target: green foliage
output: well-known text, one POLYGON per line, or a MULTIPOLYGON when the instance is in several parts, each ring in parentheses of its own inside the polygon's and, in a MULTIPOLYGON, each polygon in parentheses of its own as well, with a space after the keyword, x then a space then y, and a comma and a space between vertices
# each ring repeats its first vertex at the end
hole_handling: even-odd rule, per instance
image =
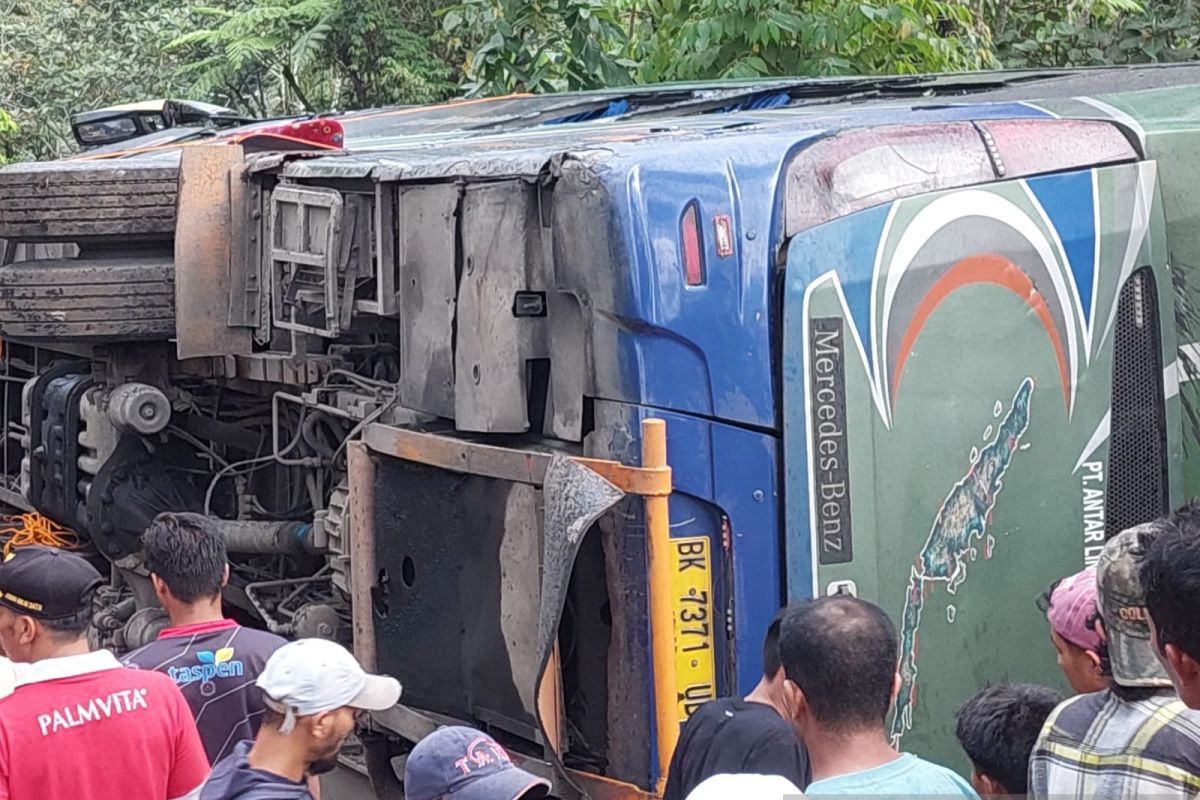
POLYGON ((338 10, 338 0, 256 0, 233 8, 199 6, 191 8, 191 15, 201 26, 175 38, 164 46, 167 51, 185 53, 187 57, 181 73, 189 82, 189 89, 196 96, 218 97, 264 116, 274 109, 317 111, 301 84, 299 75, 315 77, 322 67, 317 57, 331 27, 331 19, 338 10))
POLYGON ((0 108, 0 164, 4 164, 13 157, 14 143, 19 130, 12 118, 4 109, 0 108))
POLYGON ((7 110, 19 131, 0 134, 0 152, 10 159, 53 158, 75 150, 69 127, 70 114, 123 102, 168 97, 184 97, 228 105, 250 115, 271 116, 300 111, 437 101, 455 93, 455 74, 433 40, 439 22, 433 15, 439 0, 203 0, 202 4, 167 0, 0 0, 0 107, 7 110))
POLYGON ((1002 67, 1062 67, 1191 60, 1200 56, 1200 19, 1195 0, 1144 4, 1136 0, 1067 0, 1059 4, 1036 0, 641 0, 462 0, 441 13, 450 46, 460 48, 464 88, 475 94, 584 88, 622 83, 793 75, 904 74, 1002 67))
POLYGON ((1000 66, 1035 68, 1186 60, 1200 56, 1200 0, 1145 2, 1137 0, 843 0, 199 0, 0 0, 0 110, 0 159, 52 158, 74 149, 68 124, 71 113, 121 102, 175 96, 220 103, 257 116, 439 101, 461 90, 471 94, 580 90, 631 83, 799 75, 843 75, 967 70, 1000 66))
POLYGON ((178 66, 172 54, 163 52, 160 43, 185 26, 186 10, 160 0, 0 0, 0 108, 6 108, 19 129, 4 146, 12 159, 55 157, 72 149, 69 121, 71 113, 116 103, 167 96, 177 93, 182 85, 173 75, 178 66))
POLYGON ((1168 3, 1146 3, 1145 8, 1132 0, 1094 0, 1057 6, 1043 4, 1034 0, 997 0, 986 9, 995 30, 998 50, 1006 67, 1065 67, 1104 64, 1130 64, 1185 61, 1195 58, 1200 37, 1200 20, 1193 0, 1168 3))
POLYGON ((830 75, 948 71, 992 66, 989 36, 967 6, 954 0, 905 0, 893 3, 846 0, 652 0, 639 19, 638 79, 646 81, 715 78, 750 78, 773 75, 830 75))
POLYGON ((343 108, 364 108, 374 106, 441 101, 451 96, 456 92, 454 74, 443 53, 435 49, 433 42, 437 27, 434 11, 440 0, 341 0, 339 13, 332 19, 333 29, 327 43, 326 56, 334 64, 342 86, 336 105, 343 108))
POLYGON ((624 83, 788 75, 838 75, 858 73, 905 73, 975 69, 994 65, 989 33, 966 5, 956 0, 905 0, 898 2, 843 0, 543 0, 464 0, 443 11, 443 30, 464 48, 464 88, 473 93, 583 89, 624 83))
POLYGON ((452 90, 449 67, 431 50, 428 35, 433 28, 432 8, 411 9, 385 0, 240 0, 224 8, 192 7, 192 18, 199 26, 168 42, 167 50, 187 54, 183 72, 192 95, 220 99, 234 106, 263 116, 304 110, 310 112, 397 102, 425 102, 447 96, 452 90))
POLYGON ((617 5, 603 0, 464 0, 441 11, 443 29, 453 47, 461 51, 463 87, 469 94, 499 94, 517 91, 532 92, 589 89, 630 83, 633 63, 621 57, 627 43, 617 5))

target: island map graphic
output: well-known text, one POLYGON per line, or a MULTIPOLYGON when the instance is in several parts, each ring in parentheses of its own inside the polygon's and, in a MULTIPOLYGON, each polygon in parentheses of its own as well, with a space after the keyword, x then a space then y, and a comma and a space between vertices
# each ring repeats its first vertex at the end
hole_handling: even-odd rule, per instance
POLYGON ((990 557, 994 541, 988 532, 991 516, 1006 473, 1028 427, 1034 380, 1027 376, 1017 390, 1007 413, 996 429, 994 436, 972 459, 968 472, 953 488, 942 503, 923 548, 911 568, 902 618, 900 637, 900 674, 902 680, 890 733, 893 745, 898 746, 903 735, 911 729, 916 698, 917 659, 922 612, 926 600, 937 583, 945 584, 946 592, 954 596, 967 577, 967 570, 976 542, 984 542, 986 557, 990 557))

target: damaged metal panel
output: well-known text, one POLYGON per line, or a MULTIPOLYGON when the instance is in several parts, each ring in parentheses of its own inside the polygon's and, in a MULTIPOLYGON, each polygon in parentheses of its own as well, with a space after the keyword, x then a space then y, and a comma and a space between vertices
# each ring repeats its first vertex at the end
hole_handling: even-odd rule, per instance
POLYGON ((613 311, 623 306, 630 274, 622 248, 624 235, 613 217, 619 202, 611 196, 592 165, 569 156, 555 161, 556 182, 552 224, 556 288, 577 302, 580 331, 555 319, 553 364, 556 368, 564 361, 558 350, 571 347, 579 372, 573 372, 570 361, 553 375, 555 408, 556 426, 582 412, 582 396, 621 396, 627 391, 633 365, 619 358, 621 322, 613 311), (559 401, 577 397, 573 411, 565 410, 559 401))
MULTIPOLYGON (((365 243, 366 250, 362 255, 365 265, 369 263, 374 285, 371 298, 356 300, 356 309, 368 313, 384 316, 394 315, 398 310, 397 287, 397 233, 396 206, 397 186, 390 184, 377 184, 371 210, 371 229, 369 233, 370 241, 365 243)), ((369 271, 359 270, 365 276, 369 271)))
MULTIPOLYGON (((596 227, 603 216, 586 220, 589 209, 579 202, 582 196, 594 201, 599 193, 591 180, 591 167, 567 156, 555 158, 552 168, 555 178, 552 202, 543 201, 542 222, 546 229, 547 264, 550 274, 549 283, 556 290, 548 293, 550 384, 543 434, 570 441, 580 441, 582 437, 584 396, 590 393, 588 379, 593 356, 589 351, 589 328, 590 310, 587 305, 586 284, 582 284, 575 272, 583 266, 571 250, 582 232, 571 226, 585 224, 585 230, 596 227), (564 163, 570 165, 568 169, 575 179, 563 180, 564 163)), ((607 254, 602 251, 589 254, 595 259, 607 254)))
MULTIPOLYGON (((551 457, 543 488, 545 511, 538 635, 539 675, 549 662, 557 642, 571 578, 579 552, 585 537, 602 515, 624 498, 624 493, 613 484, 576 460, 557 453, 551 457)), ((549 731, 554 721, 544 719, 539 712, 539 722, 544 731, 549 731)))
POLYGON ((487 720, 491 725, 525 737, 536 731, 535 702, 539 665, 537 648, 540 560, 540 493, 535 486, 460 474, 392 458, 379 459, 374 517, 376 563, 373 617, 379 669, 400 679, 408 705, 466 720, 487 720))
MULTIPOLYGON (((545 733, 556 721, 542 718, 549 711, 539 703, 539 693, 554 652, 581 546, 595 532, 594 523, 625 495, 615 484, 581 462, 559 454, 539 455, 546 465, 541 475, 514 473, 516 480, 460 472, 434 466, 381 455, 378 462, 372 518, 374 564, 371 569, 373 624, 379 668, 396 676, 406 686, 406 705, 483 724, 547 746, 554 740, 545 733), (403 484, 403 494, 383 489, 403 484)), ((593 630, 580 627, 575 609, 569 642, 589 650, 604 651, 606 622, 593 630)), ((512 464, 495 474, 511 473, 525 458, 519 451, 493 449, 495 458, 512 464)), ((602 722, 603 706, 583 712, 590 722, 602 722)), ((561 769, 561 753, 551 749, 548 754, 561 769)), ((603 598, 593 598, 598 610, 603 598)))
MULTIPOLYGON (((416 149, 400 158, 377 154, 365 154, 361 156, 337 156, 287 163, 283 174, 293 179, 352 179, 370 177, 380 182, 439 180, 457 177, 487 177, 496 178, 539 175, 551 156, 540 144, 532 145, 528 140, 514 139, 508 146, 518 145, 522 150, 514 153, 490 153, 485 149, 462 141, 445 143, 443 148, 425 150, 416 149)), ((491 145, 504 144, 490 141, 491 145)))
POLYGON ((530 276, 538 274, 542 252, 536 188, 524 181, 468 186, 463 202, 462 231, 463 265, 459 288, 455 362, 455 419, 458 430, 503 433, 520 433, 529 429, 526 371, 526 360, 534 356, 535 328, 541 320, 517 317, 513 308, 518 292, 530 290, 530 276))
MULTIPOLYGON (((379 182, 446 180, 452 178, 534 178, 544 173, 549 162, 569 151, 572 158, 594 163, 612 156, 611 140, 615 135, 613 130, 598 131, 581 140, 578 133, 565 129, 549 134, 541 130, 536 137, 521 133, 492 136, 473 136, 435 137, 430 140, 414 140, 405 144, 405 150, 396 154, 373 152, 345 155, 324 155, 318 158, 294 159, 267 156, 257 161, 252 169, 260 171, 282 168, 284 177, 295 179, 353 179, 370 178, 379 182)), ((645 123, 629 127, 625 138, 634 139, 649 135, 645 123)))
POLYGON ((361 288, 374 282, 373 263, 373 252, 375 244, 373 239, 375 204, 374 195, 345 193, 346 217, 343 225, 344 233, 339 252, 336 292, 338 297, 337 314, 341 331, 350 329, 355 306, 355 300, 361 288))
POLYGON ((228 325, 235 327, 257 328, 260 322, 262 233, 266 227, 263 223, 263 191, 260 182, 250 180, 248 165, 242 164, 229 172, 231 202, 229 207, 231 239, 230 282, 228 325), (241 202, 233 202, 240 198, 241 202))
POLYGON ((398 200, 399 250, 400 362, 399 401, 405 407, 447 418, 455 416, 453 351, 456 287, 456 227, 460 188, 454 185, 402 186, 398 200))
MULTIPOLYGON (((648 786, 653 755, 649 735, 653 727, 652 694, 652 665, 649 659, 650 648, 648 618, 648 569, 646 561, 646 527, 643 501, 637 496, 627 495, 597 523, 602 531, 612 626, 608 657, 608 704, 606 709, 609 735, 605 748, 609 773, 648 786)), ((629 463, 640 463, 640 441, 636 433, 640 424, 637 407, 597 400, 595 404, 595 431, 584 441, 587 456, 629 463)))
POLYGON ((580 441, 582 437, 583 403, 587 383, 586 326, 583 310, 577 297, 567 292, 548 292, 547 298, 549 325, 549 356, 551 365, 549 395, 544 431, 545 435, 568 441, 580 441))
POLYGON ((312 357, 297 361, 290 353, 255 353, 250 355, 229 356, 224 358, 193 359, 176 363, 172 366, 173 374, 207 379, 218 378, 252 381, 256 383, 266 383, 290 385, 308 385, 318 382, 333 366, 328 359, 312 357))
MULTIPOLYGON (((535 726, 527 722, 527 715, 536 718, 538 685, 542 665, 538 650, 529 648, 533 620, 539 618, 540 603, 536 577, 541 568, 542 533, 541 528, 541 492, 533 486, 514 483, 503 505, 502 538, 499 544, 499 625, 495 635, 500 637, 509 662, 512 683, 520 700, 522 715, 515 720, 504 708, 491 708, 490 700, 497 677, 493 668, 488 665, 488 651, 498 642, 481 638, 476 641, 476 648, 465 648, 469 672, 469 680, 475 694, 474 712, 481 719, 531 739, 537 739, 535 726)), ((472 567, 466 566, 463 574, 469 575, 472 567)))
POLYGON ((178 220, 175 230, 175 283, 177 355, 181 359, 209 356, 249 354, 251 350, 251 330, 229 326, 232 260, 244 258, 244 252, 233 249, 232 210, 245 208, 246 181, 230 181, 231 172, 239 172, 244 159, 241 146, 220 144, 191 146, 183 152, 179 171, 178 220))
POLYGON ((331 189, 301 187, 286 185, 274 189, 271 205, 271 274, 273 323, 278 328, 335 339, 349 323, 350 299, 345 297, 345 291, 353 292, 356 264, 349 256, 348 249, 353 241, 357 204, 351 202, 354 198, 331 189))

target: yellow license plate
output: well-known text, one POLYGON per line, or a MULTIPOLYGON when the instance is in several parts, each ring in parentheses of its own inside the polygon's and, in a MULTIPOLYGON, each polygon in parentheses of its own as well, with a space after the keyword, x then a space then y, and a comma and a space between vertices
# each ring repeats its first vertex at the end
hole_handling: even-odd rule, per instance
POLYGON ((715 698, 714 630, 717 623, 713 607, 710 547, 710 540, 706 537, 671 538, 672 588, 678 717, 682 724, 700 705, 715 698))

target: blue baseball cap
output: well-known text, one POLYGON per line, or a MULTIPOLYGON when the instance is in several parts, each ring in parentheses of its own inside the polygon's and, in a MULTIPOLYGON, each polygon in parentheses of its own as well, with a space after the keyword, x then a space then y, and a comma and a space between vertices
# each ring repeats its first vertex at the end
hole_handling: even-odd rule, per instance
POLYGON ((459 800, 516 800, 545 797, 551 788, 549 782, 515 766, 505 750, 488 735, 469 727, 451 726, 441 728, 420 741, 409 754, 405 767, 404 790, 406 800, 436 800, 444 796, 459 800))

